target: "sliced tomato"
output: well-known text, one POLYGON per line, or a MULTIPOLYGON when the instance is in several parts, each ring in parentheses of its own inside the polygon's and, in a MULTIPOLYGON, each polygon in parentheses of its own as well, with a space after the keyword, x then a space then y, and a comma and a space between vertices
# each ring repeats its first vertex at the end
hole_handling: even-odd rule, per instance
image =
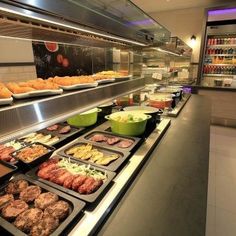
POLYGON ((58 47, 59 48, 57 43, 53 42, 44 42, 44 44, 48 51, 53 52, 54 52, 58 51, 58 47))

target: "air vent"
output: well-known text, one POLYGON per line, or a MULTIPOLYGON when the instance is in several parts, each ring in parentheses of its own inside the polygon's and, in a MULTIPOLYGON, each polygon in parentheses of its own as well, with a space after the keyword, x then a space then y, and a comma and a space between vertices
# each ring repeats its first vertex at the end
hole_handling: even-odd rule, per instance
POLYGON ((22 19, 17 16, 12 15, 10 16, 3 14, 6 12, 0 12, 0 36, 17 38, 30 40, 49 41, 78 45, 94 46, 101 47, 114 47, 114 46, 123 48, 124 47, 131 46, 127 43, 121 42, 111 39, 109 39, 95 35, 64 27, 61 27, 57 25, 50 24, 46 24, 36 21, 29 19, 22 19))

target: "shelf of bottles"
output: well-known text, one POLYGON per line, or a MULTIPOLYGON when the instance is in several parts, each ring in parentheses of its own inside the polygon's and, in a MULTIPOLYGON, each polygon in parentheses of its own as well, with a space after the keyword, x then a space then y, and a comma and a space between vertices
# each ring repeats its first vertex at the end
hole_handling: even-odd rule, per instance
POLYGON ((209 36, 207 42, 207 48, 206 46, 204 65, 203 72, 203 76, 223 76, 221 77, 227 76, 231 76, 236 75, 236 36, 227 37, 217 36, 209 36))

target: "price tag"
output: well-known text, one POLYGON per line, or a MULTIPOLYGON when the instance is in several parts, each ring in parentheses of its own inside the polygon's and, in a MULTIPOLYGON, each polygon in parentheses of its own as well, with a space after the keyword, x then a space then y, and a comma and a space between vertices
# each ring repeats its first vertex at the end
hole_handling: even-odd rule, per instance
POLYGON ((152 78, 159 80, 162 80, 162 74, 160 73, 156 73, 156 72, 152 74, 152 78))

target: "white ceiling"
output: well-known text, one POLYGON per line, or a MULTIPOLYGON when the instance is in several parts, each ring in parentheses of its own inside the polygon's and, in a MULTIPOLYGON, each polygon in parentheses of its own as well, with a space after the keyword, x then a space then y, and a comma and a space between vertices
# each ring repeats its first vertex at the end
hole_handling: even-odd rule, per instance
POLYGON ((148 13, 155 12, 173 10, 183 9, 190 8, 198 7, 202 7, 206 8, 214 6, 224 5, 228 3, 235 3, 236 1, 234 0, 132 0, 132 2, 148 13))

